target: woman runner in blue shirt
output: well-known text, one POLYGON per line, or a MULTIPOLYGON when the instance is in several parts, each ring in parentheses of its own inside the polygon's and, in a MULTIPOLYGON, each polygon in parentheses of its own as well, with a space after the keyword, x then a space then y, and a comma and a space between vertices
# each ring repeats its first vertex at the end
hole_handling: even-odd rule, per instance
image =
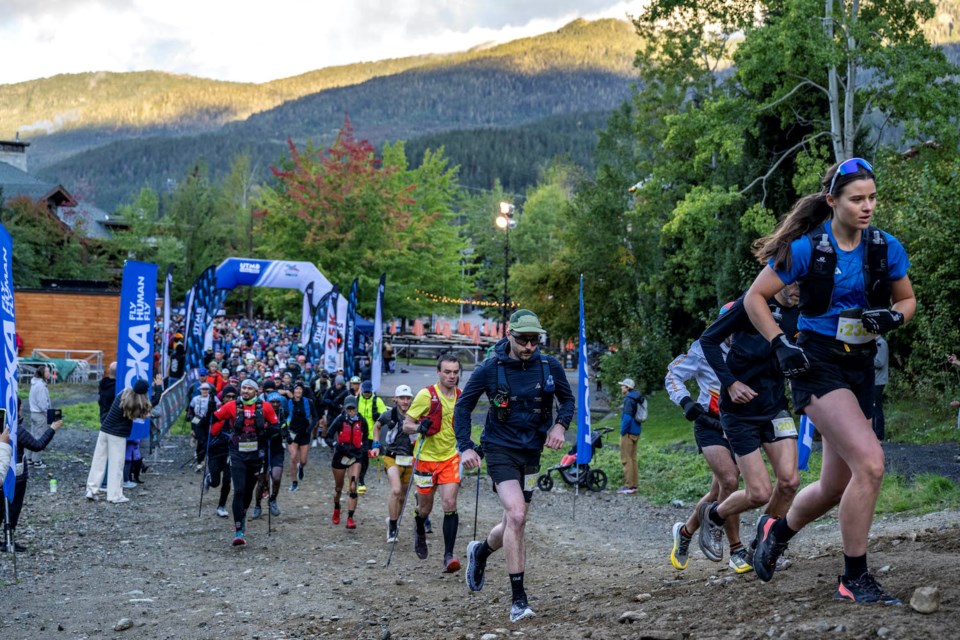
POLYGON ((910 262, 899 240, 871 225, 878 197, 872 165, 861 158, 851 158, 828 169, 819 192, 800 199, 771 235, 756 242, 755 253, 765 266, 745 296, 744 304, 755 327, 771 342, 784 375, 792 379, 794 410, 811 418, 824 439, 821 477, 798 494, 784 519, 763 515, 758 522, 758 541, 753 567, 763 581, 772 579, 777 558, 800 529, 840 504, 839 519, 846 571, 839 579, 835 599, 900 605, 900 600, 885 593, 868 571, 866 556, 868 537, 884 472, 884 453, 872 429, 875 338, 910 321, 917 305, 907 271, 910 262), (783 336, 765 301, 786 285, 795 282, 800 284, 800 332, 796 345, 783 336))

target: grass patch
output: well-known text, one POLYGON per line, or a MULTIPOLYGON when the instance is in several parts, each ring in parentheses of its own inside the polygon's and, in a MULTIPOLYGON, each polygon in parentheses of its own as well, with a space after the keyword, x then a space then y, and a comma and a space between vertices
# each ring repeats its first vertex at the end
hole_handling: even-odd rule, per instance
POLYGON ((100 426, 99 406, 97 402, 87 402, 71 405, 63 408, 63 415, 64 425, 67 427, 99 430, 100 426))
POLYGON ((949 407, 948 398, 940 403, 932 403, 915 397, 903 395, 892 403, 888 395, 885 405, 885 438, 890 441, 917 444, 930 444, 960 441, 960 431, 957 427, 957 411, 949 407))
POLYGON ((890 513, 914 512, 923 513, 948 509, 954 509, 960 506, 960 487, 951 480, 938 474, 927 473, 915 475, 911 482, 896 474, 885 475, 876 510, 877 514, 890 513))

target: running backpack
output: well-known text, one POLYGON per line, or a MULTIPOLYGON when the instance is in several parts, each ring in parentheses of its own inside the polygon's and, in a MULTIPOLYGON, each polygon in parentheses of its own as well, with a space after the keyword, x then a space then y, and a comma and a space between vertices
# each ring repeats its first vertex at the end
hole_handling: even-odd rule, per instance
POLYGON ((351 421, 344 419, 342 427, 337 438, 337 443, 341 445, 348 445, 358 449, 362 448, 363 434, 363 426, 359 420, 351 421))
MULTIPOLYGON (((432 436, 439 432, 442 426, 442 404, 437 389, 437 385, 432 385, 427 388, 431 398, 428 416, 431 421, 431 425, 425 434, 427 436, 432 436)), ((462 391, 458 386, 455 390, 456 399, 459 399, 462 391)))
POLYGON ((647 420, 648 414, 648 405, 646 397, 641 396, 640 400, 635 401, 635 405, 633 418, 635 422, 641 423, 647 420))

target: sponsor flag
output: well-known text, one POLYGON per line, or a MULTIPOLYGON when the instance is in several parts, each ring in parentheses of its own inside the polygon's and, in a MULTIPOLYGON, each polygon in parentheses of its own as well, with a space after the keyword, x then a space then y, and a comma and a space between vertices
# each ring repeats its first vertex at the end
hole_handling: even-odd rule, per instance
MULTIPOLYGON (((121 291, 117 363, 116 394, 132 386, 137 379, 142 379, 151 385, 152 379, 157 269, 156 264, 128 261, 124 264, 121 291)), ((150 435, 149 419, 134 421, 130 440, 147 439, 150 435)))
POLYGON ((17 412, 17 383, 18 360, 16 346, 13 270, 13 241, 7 230, 0 223, 0 290, 0 320, 3 330, 3 344, 0 350, 0 367, 2 371, 0 378, 0 395, 6 415, 6 424, 9 428, 12 452, 11 465, 3 481, 4 494, 8 502, 13 500, 16 479, 15 470, 18 419, 17 412))
POLYGON ((579 305, 579 338, 580 350, 578 372, 578 386, 577 447, 577 464, 585 464, 590 462, 592 458, 591 429, 590 418, 590 400, 589 379, 587 367, 588 356, 587 351, 583 289, 583 277, 581 273, 580 280, 579 305))
POLYGON ((311 331, 313 326, 314 314, 313 296, 314 292, 314 282, 309 282, 304 289, 302 310, 301 329, 301 347, 306 348, 311 337, 311 331))
POLYGON ((186 327, 186 370, 202 367, 205 336, 209 325, 216 311, 216 281, 215 268, 211 265, 197 279, 193 287, 193 294, 189 311, 189 323, 186 327))
POLYGON ((805 415, 801 415, 799 426, 798 449, 798 470, 808 470, 809 466, 809 458, 812 450, 814 427, 814 423, 805 415))
POLYGON ((375 313, 371 368, 371 382, 374 392, 378 392, 380 387, 382 370, 383 365, 382 356, 383 303, 385 288, 385 274, 381 274, 377 294, 375 313))
POLYGON ((173 277, 174 265, 169 263, 165 279, 164 288, 163 317, 161 344, 161 371, 166 378, 169 362, 169 353, 168 346, 170 338, 171 312, 171 292, 173 281, 173 277))
POLYGON ((337 311, 339 299, 339 287, 335 285, 329 296, 325 314, 324 327, 324 346, 323 367, 329 373, 335 373, 338 367, 338 347, 337 340, 338 336, 337 311))
POLYGON ((321 361, 323 357, 325 348, 326 320, 326 315, 330 297, 330 292, 327 292, 313 308, 311 325, 309 329, 309 341, 307 345, 307 357, 310 362, 317 363, 321 361))
POLYGON ((355 334, 357 307, 358 285, 358 279, 353 280, 349 293, 344 335, 344 363, 345 377, 348 379, 355 374, 355 334))

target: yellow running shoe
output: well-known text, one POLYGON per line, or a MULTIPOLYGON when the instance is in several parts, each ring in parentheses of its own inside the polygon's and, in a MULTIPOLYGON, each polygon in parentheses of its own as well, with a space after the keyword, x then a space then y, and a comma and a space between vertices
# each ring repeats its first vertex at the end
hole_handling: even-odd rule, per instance
POLYGON ((734 570, 736 574, 741 574, 749 572, 753 569, 747 550, 743 547, 735 551, 730 553, 729 564, 730 568, 734 570))
POLYGON ((688 549, 692 537, 684 537, 681 532, 684 522, 676 522, 673 527, 673 545, 670 556, 671 563, 674 568, 680 570, 684 570, 688 564, 688 549))
POLYGON ((362 495, 366 493, 366 486, 363 484, 359 484, 357 487, 357 493, 362 495))

